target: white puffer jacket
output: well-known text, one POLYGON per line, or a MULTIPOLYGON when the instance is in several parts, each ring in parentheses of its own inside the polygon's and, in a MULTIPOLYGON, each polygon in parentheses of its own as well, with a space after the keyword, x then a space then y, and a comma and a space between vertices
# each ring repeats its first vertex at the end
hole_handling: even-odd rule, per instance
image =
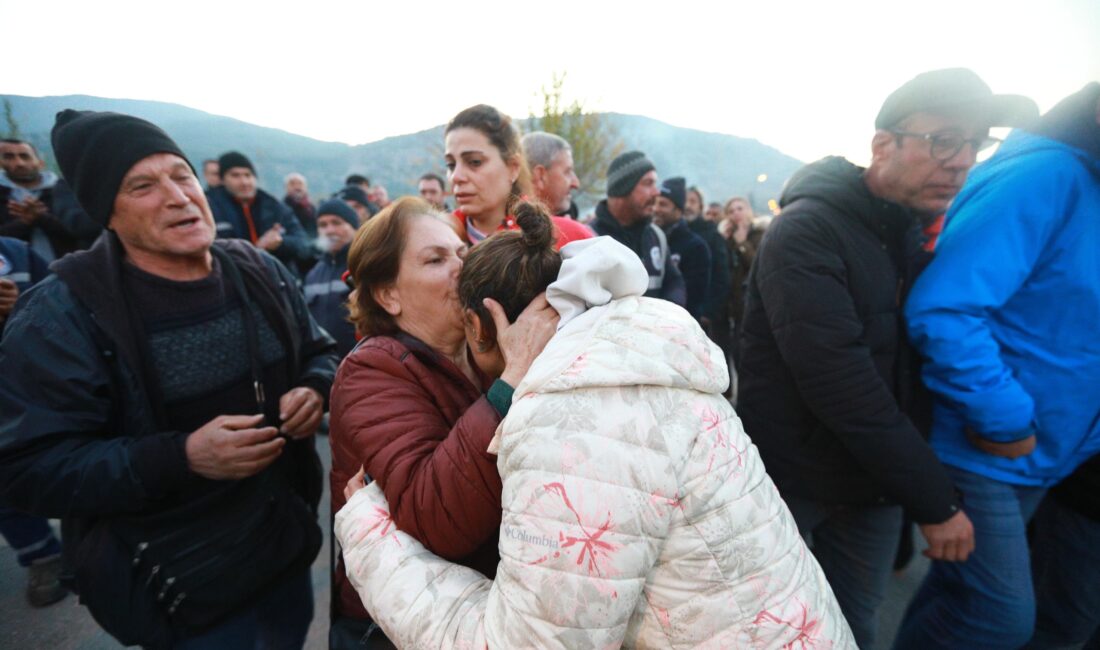
MULTIPOLYGON (((498 466, 504 485, 499 569, 495 581, 432 555, 411 537, 394 529, 382 492, 373 484, 355 494, 335 520, 350 578, 368 609, 390 638, 401 648, 855 648, 855 643, 832 592, 732 408, 722 396, 728 376, 724 358, 685 310, 668 302, 628 295, 616 288, 609 304, 584 311, 555 303, 566 322, 518 386, 510 412, 498 431, 498 466)), ((606 261, 622 252, 602 242, 575 248, 582 263, 563 266, 562 280, 586 306, 601 301, 584 294, 593 286, 607 288, 607 280, 576 282, 578 269, 595 258, 602 274, 638 273, 627 259, 606 261)))

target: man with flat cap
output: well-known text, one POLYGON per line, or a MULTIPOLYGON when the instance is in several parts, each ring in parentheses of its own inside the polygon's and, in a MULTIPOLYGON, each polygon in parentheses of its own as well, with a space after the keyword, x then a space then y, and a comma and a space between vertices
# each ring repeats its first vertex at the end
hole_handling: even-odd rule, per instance
POLYGON ((38 515, 62 518, 65 576, 97 621, 121 642, 154 648, 301 647, 313 613, 309 568, 322 542, 315 515, 322 481, 313 439, 335 371, 332 340, 314 323, 287 269, 273 257, 242 240, 215 240, 215 224, 198 178, 178 146, 157 126, 125 114, 66 111, 59 114, 51 136, 59 167, 87 213, 108 229, 89 250, 70 255, 51 266, 55 274, 23 294, 0 345, 0 497, 6 504, 38 515))
POLYGON ((790 179, 781 198, 782 214, 765 235, 749 277, 742 340, 738 412, 831 584, 860 647, 874 648, 877 619, 898 545, 904 514, 919 524, 931 558, 954 562, 964 561, 975 545, 973 530, 953 481, 926 441, 930 417, 927 394, 919 387, 918 360, 905 338, 902 308, 910 286, 928 259, 936 221, 958 193, 979 151, 990 144, 989 127, 1017 125, 1037 115, 1036 105, 1025 97, 994 95, 977 74, 962 68, 922 73, 893 92, 883 104, 875 122, 871 164, 865 169, 835 156, 805 166, 790 179))

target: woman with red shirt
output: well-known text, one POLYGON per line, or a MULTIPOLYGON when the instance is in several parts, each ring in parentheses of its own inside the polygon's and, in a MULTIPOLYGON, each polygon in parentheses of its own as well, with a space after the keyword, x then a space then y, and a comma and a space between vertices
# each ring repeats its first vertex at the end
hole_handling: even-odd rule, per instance
MULTIPOLYGON (((459 112, 445 128, 445 160, 457 207, 453 215, 455 231, 463 241, 473 245, 497 231, 518 229, 513 213, 513 206, 522 198, 533 195, 529 171, 526 164, 519 135, 510 117, 487 105, 477 105, 459 112)), ((566 217, 553 217, 557 249, 574 240, 591 238, 594 234, 586 226, 566 217)))

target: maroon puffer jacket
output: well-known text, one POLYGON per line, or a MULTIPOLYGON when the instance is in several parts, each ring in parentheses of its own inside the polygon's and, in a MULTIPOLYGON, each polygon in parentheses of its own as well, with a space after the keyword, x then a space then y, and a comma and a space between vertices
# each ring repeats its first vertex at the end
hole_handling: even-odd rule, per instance
MULTIPOLYGON (((374 337, 361 343, 341 364, 331 391, 330 442, 332 449, 332 470, 330 480, 333 514, 345 504, 344 486, 362 465, 384 491, 397 527, 415 537, 437 555, 472 568, 492 578, 499 560, 497 537, 502 515, 501 502, 502 483, 496 468, 496 457, 486 451, 501 418, 482 394, 491 382, 476 387, 455 365, 412 336, 400 334, 395 337, 374 337)), ((334 571, 339 598, 334 610, 341 616, 364 619, 368 616, 345 574, 341 559, 334 571)))

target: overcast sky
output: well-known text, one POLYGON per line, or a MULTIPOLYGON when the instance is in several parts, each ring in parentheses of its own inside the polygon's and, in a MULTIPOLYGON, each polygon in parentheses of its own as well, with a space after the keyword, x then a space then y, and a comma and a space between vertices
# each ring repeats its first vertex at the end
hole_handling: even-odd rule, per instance
POLYGON ((942 67, 970 66, 997 92, 1028 94, 1044 109, 1100 75, 1100 0, 859 2, 851 1, 646 1, 438 2, 431 0, 264 2, 185 0, 174 2, 0 0, 6 61, 0 79, 0 93, 30 95, 79 94, 168 101, 325 140, 358 144, 439 125, 466 106, 487 102, 519 118, 539 106, 538 91, 557 72, 567 72, 565 94, 595 110, 642 114, 680 126, 755 138, 806 161, 836 153, 866 163, 874 116, 887 93, 919 72, 942 67))

